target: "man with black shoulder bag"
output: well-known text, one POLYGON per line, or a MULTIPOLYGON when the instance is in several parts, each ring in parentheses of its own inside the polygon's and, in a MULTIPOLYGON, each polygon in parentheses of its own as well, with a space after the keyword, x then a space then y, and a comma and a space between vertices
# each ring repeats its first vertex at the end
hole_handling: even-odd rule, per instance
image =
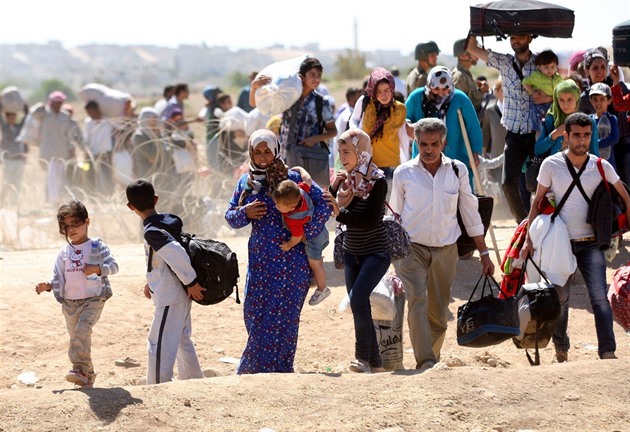
MULTIPOLYGON (((567 117, 565 123, 564 142, 568 144, 567 149, 547 157, 542 163, 538 177, 538 186, 527 220, 532 221, 540 214, 539 205, 551 190, 557 203, 557 214, 567 227, 571 250, 575 256, 578 268, 584 279, 593 310, 598 341, 598 354, 601 359, 615 359, 616 342, 613 327, 613 316, 607 296, 606 267, 604 252, 598 247, 593 228, 587 221, 590 201, 595 191, 603 180, 597 165, 598 157, 588 153, 592 132, 592 122, 588 115, 581 113, 573 113, 567 117)), ((561 311, 552 339, 556 350, 556 360, 561 363, 567 361, 570 342, 567 334, 569 298, 572 277, 562 286, 557 288, 561 311)), ((601 162, 606 178, 619 194, 626 206, 626 211, 630 216, 630 197, 612 166, 605 160, 601 162)), ((534 249, 529 231, 520 255, 523 258, 533 254, 534 249)))

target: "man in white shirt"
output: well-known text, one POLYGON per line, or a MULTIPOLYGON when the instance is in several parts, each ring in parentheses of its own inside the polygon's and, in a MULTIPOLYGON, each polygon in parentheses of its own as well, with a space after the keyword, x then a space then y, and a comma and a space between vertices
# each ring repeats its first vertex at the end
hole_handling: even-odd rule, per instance
POLYGON ((408 323, 417 369, 427 370, 438 362, 447 327, 450 292, 455 275, 458 256, 456 242, 461 233, 457 218, 457 210, 461 214, 467 233, 474 241, 480 253, 483 274, 493 275, 494 266, 489 257, 489 252, 484 240, 484 227, 479 213, 477 199, 471 191, 467 167, 462 163, 447 157, 443 154, 446 143, 447 128, 443 121, 436 118, 424 118, 414 125, 414 136, 419 148, 418 156, 398 166, 394 172, 390 204, 394 212, 401 216, 403 226, 409 234, 412 243, 413 253, 395 264, 397 274, 402 280, 408 300, 408 323))
MULTIPOLYGON (((606 267, 604 252, 598 248, 593 228, 587 221, 589 204, 578 187, 573 187, 557 215, 566 224, 571 242, 571 249, 577 260, 577 266, 585 281, 593 311, 598 342, 598 354, 601 359, 615 359, 616 342, 613 327, 613 315, 607 296, 606 267)), ((598 156, 588 154, 592 132, 592 122, 589 116, 583 113, 574 113, 567 117, 565 123, 564 142, 568 144, 568 149, 547 157, 542 163, 538 177, 538 186, 528 217, 528 221, 533 221, 540 213, 538 205, 551 189, 556 202, 560 205, 573 179, 568 167, 570 162, 576 174, 586 165, 579 179, 586 196, 591 197, 603 179, 597 165, 598 156)), ((567 333, 569 298, 572 277, 563 287, 556 287, 560 301, 561 313, 552 338, 556 352, 556 360, 561 363, 568 360, 569 338, 567 333)), ((614 169, 606 160, 602 160, 602 168, 608 182, 613 185, 626 205, 627 216, 630 217, 630 198, 614 169)), ((533 255, 534 249, 528 234, 520 256, 533 255)))
POLYGON ((85 107, 88 116, 85 120, 84 139, 84 147, 92 164, 92 178, 94 191, 107 196, 113 192, 112 161, 112 155, 114 147, 114 129, 110 121, 104 118, 97 101, 89 101, 85 107))

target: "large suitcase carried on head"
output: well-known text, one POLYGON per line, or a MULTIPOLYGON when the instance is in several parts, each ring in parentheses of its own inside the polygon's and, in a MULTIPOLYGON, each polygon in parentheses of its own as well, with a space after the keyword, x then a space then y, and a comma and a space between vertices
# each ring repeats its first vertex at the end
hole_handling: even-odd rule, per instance
POLYGON ((614 27, 612 32, 613 36, 612 42, 614 63, 620 66, 630 67, 630 20, 627 20, 614 27))
POLYGON ((499 39, 504 39, 511 35, 535 35, 553 38, 571 38, 575 19, 574 12, 567 8, 544 2, 531 0, 505 0, 470 6, 470 34, 485 36, 495 36, 499 39))

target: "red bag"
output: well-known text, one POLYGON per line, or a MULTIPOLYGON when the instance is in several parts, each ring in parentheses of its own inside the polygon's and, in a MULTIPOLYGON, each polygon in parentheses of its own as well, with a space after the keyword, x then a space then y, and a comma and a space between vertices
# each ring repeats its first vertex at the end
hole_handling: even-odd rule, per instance
POLYGON ((501 290, 498 296, 500 299, 504 299, 512 297, 516 294, 519 288, 519 282, 521 271, 520 267, 513 268, 513 262, 515 259, 519 259, 521 250, 524 244, 527 232, 527 219, 524 219, 518 226, 514 233, 506 250, 501 265, 501 270, 503 271, 504 275, 501 281, 501 290))
POLYGON ((626 265, 621 267, 616 270, 613 277, 613 281, 609 289, 608 298, 612 308, 613 316, 626 331, 630 331, 630 261, 626 265))

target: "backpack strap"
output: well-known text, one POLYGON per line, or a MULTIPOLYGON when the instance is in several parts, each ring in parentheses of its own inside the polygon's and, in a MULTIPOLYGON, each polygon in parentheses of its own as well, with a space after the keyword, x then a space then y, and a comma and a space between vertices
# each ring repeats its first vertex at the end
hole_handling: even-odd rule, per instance
MULTIPOLYGON (((316 110, 318 124, 319 128, 319 132, 322 133, 326 130, 326 128, 323 117, 323 111, 324 97, 320 94, 314 91, 316 110)), ((319 143, 322 147, 329 151, 328 147, 324 140, 319 143)))
POLYGON ((149 247, 148 259, 147 264, 147 273, 150 273, 152 270, 152 264, 153 252, 153 248, 151 247, 149 247))
POLYGON ((568 159, 564 153, 563 155, 569 171, 572 177, 573 177, 573 181, 567 189, 562 199, 555 208, 554 212, 551 217, 552 224, 553 223, 567 200, 573 189, 576 185, 580 185, 578 187, 581 191, 584 198, 586 199, 587 203, 590 203, 590 200, 584 191, 579 178, 584 171, 588 163, 589 159, 588 157, 582 166, 576 174, 574 169, 571 163, 568 159))

